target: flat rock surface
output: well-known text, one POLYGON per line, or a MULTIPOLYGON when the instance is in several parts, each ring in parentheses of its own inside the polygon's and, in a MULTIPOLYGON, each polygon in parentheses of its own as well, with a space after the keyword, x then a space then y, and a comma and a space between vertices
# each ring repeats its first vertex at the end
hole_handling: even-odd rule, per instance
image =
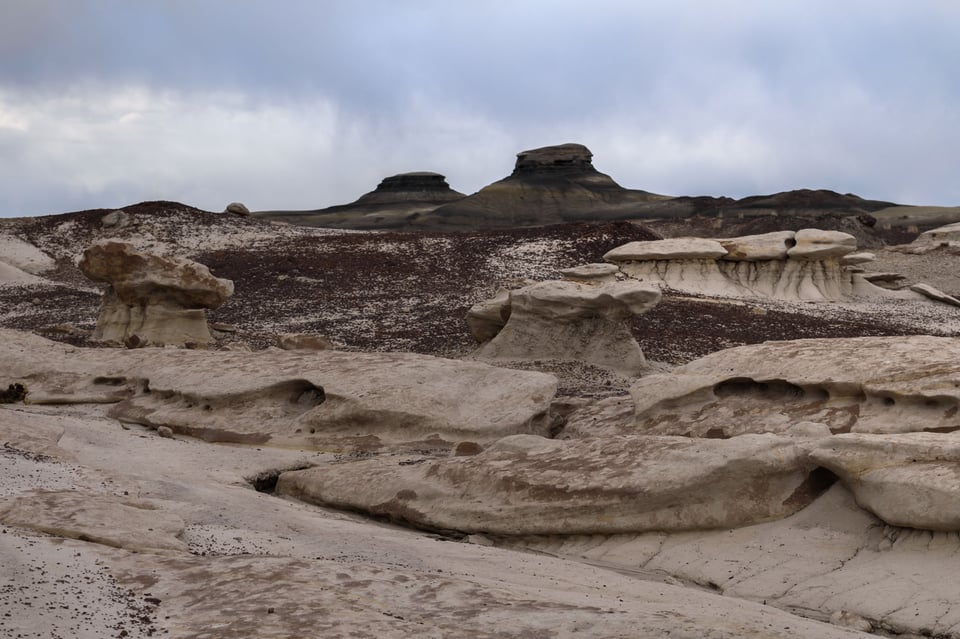
POLYGON ((808 480, 813 467, 792 440, 771 436, 746 436, 730 440, 702 440, 680 437, 626 437, 557 441, 525 435, 502 439, 480 454, 406 465, 384 458, 281 474, 277 489, 283 494, 315 503, 370 512, 425 528, 506 535, 531 534, 583 534, 714 528, 740 525, 785 516, 808 504, 818 489, 808 480))
MULTIPOLYGON (((625 574, 576 562, 420 534, 256 492, 243 479, 260 471, 304 464, 304 451, 213 445, 190 439, 163 439, 144 431, 122 429, 97 406, 21 406, 0 406, 0 440, 6 436, 6 415, 15 414, 41 427, 65 427, 69 434, 60 440, 60 451, 81 465, 75 485, 106 499, 124 489, 137 499, 158 500, 183 519, 188 554, 135 553, 97 543, 40 534, 6 525, 0 537, 0 637, 39 639, 59 636, 98 639, 163 635, 201 638, 306 636, 321 631, 328 636, 387 637, 432 636, 632 636, 639 627, 648 636, 731 639, 745 636, 850 638, 862 635, 757 603, 670 584, 652 573, 625 574)), ((21 458, 36 483, 52 475, 63 461, 21 458)), ((309 464, 329 464, 333 458, 309 452, 309 464)), ((0 454, 0 469, 9 474, 9 457, 0 454)), ((25 499, 35 488, 23 486, 18 492, 25 499)))

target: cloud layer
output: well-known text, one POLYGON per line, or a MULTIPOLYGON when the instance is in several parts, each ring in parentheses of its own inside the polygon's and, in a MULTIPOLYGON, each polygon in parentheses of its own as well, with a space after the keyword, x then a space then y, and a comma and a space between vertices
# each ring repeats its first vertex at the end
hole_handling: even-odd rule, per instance
POLYGON ((237 199, 254 209, 315 208, 353 200, 387 175, 416 169, 443 172, 454 188, 470 193, 510 172, 515 153, 526 148, 577 140, 594 150, 596 166, 626 186, 673 194, 747 195, 796 188, 824 188, 910 203, 960 205, 957 149, 960 144, 959 5, 949 0, 865 1, 674 0, 571 2, 565 0, 467 3, 426 0, 306 1, 34 0, 5 9, 0 31, 0 215, 32 215, 95 207, 113 207, 148 199, 173 199, 216 210, 237 199))

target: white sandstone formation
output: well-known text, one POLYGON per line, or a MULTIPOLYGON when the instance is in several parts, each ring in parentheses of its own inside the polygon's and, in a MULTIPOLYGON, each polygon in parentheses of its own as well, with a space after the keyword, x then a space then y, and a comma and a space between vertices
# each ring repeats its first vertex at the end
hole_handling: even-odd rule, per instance
MULTIPOLYGON (((0 268, 12 267, 17 270, 32 275, 38 275, 55 267, 55 261, 35 245, 9 233, 0 232, 0 268)), ((0 282, 7 281, 1 274, 0 282)), ((34 278, 39 282, 39 278, 34 278)))
POLYGON ((430 460, 414 465, 399 465, 388 457, 282 473, 277 484, 279 493, 317 504, 366 511, 424 528, 499 535, 554 534, 600 534, 662 530, 728 528, 784 517, 806 506, 816 495, 810 492, 807 479, 814 468, 805 451, 792 439, 766 435, 750 435, 727 440, 712 440, 681 437, 618 437, 560 441, 528 436, 507 437, 474 456, 430 460))
POLYGON ((212 441, 315 449, 374 450, 392 443, 426 441, 438 448, 463 440, 486 442, 517 433, 546 434, 550 428, 550 403, 557 389, 557 378, 547 374, 497 368, 484 364, 405 353, 364 353, 329 351, 240 351, 79 349, 15 331, 0 330, 0 367, 10 378, 24 380, 30 404, 112 403, 111 415, 124 422, 171 428, 173 432, 212 441))
POLYGON ((797 340, 748 345, 713 353, 666 373, 640 378, 630 389, 636 412, 626 420, 611 421, 609 427, 599 423, 597 432, 730 437, 746 433, 783 432, 799 421, 824 423, 835 433, 901 433, 919 431, 960 431, 960 342, 955 338, 924 336, 797 340))
POLYGON ((593 263, 560 270, 561 276, 567 280, 580 283, 597 284, 612 283, 616 281, 616 276, 619 270, 615 265, 607 263, 593 263))
POLYGON ((890 435, 854 434, 839 435, 821 440, 811 451, 811 460, 835 472, 853 493, 859 505, 891 525, 947 532, 960 532, 960 440, 954 435, 935 433, 907 433, 890 435))
POLYGON ((909 290, 922 295, 927 298, 954 306, 960 306, 960 300, 947 294, 940 290, 934 287, 924 283, 920 283, 909 286, 909 290))
MULTIPOLYGON (((853 296, 889 296, 897 294, 873 285, 850 266, 842 264, 843 258, 856 250, 856 238, 841 232, 805 229, 797 232, 787 231, 715 240, 691 238, 628 243, 607 253, 604 259, 615 264, 629 277, 685 293, 727 297, 757 297, 792 300, 840 300, 853 296)), ((866 261, 866 254, 860 254, 857 264, 866 261)))
POLYGON ((932 229, 921 234, 910 244, 894 247, 897 251, 910 254, 923 254, 928 253, 940 248, 954 248, 960 246, 960 223, 953 223, 947 225, 932 229))
POLYGON ((86 249, 79 263, 80 270, 92 280, 107 283, 93 339, 108 342, 124 343, 128 341, 158 345, 206 345, 213 341, 206 322, 205 308, 218 308, 233 292, 232 281, 214 277, 204 265, 185 259, 158 256, 137 251, 131 244, 114 240, 102 240, 86 249))
POLYGON ((530 285, 498 295, 471 308, 467 317, 468 325, 481 345, 475 356, 480 359, 493 361, 554 359, 581 361, 630 376, 639 374, 646 367, 646 361, 626 322, 630 318, 647 312, 659 302, 661 294, 657 287, 631 281, 604 283, 594 285, 568 281, 547 281, 530 285))

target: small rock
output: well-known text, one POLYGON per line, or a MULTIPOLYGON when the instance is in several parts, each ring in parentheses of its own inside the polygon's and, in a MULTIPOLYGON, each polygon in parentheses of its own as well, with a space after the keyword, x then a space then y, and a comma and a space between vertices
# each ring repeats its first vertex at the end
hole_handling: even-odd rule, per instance
POLYGON ((171 428, 166 426, 159 426, 157 429, 157 436, 164 438, 173 438, 173 432, 171 428))
POLYGON ((232 202, 226 206, 224 213, 231 213, 242 216, 247 217, 251 215, 251 213, 247 207, 243 203, 237 202, 232 202))
POLYGON ((333 343, 326 337, 305 334, 289 333, 277 335, 276 345, 283 350, 328 350, 333 349, 333 343))
POLYGON ((128 225, 131 217, 123 210, 115 210, 101 217, 101 226, 105 228, 122 228, 128 225))

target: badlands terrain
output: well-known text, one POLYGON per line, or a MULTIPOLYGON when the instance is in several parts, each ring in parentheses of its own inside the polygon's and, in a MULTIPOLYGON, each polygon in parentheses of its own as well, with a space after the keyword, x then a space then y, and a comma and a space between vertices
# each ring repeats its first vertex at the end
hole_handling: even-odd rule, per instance
MULTIPOLYGON (((277 214, 249 215, 241 205, 219 214, 168 201, 32 218, 0 219, 0 637, 960 637, 960 230, 938 227, 949 211, 897 207, 828 192, 798 192, 739 202, 735 213, 580 218, 590 201, 622 212, 635 204, 695 200, 625 192, 569 145, 521 153, 514 179, 484 194, 402 196, 446 221, 376 231, 288 224, 277 214), (539 202, 549 195, 560 218, 535 206, 528 222, 462 224, 517 189, 539 202), (581 190, 564 199, 558 184, 573 175, 581 190)), ((369 224, 391 206, 396 220, 416 213, 393 198, 368 197, 357 215, 369 224)), ((443 176, 424 172, 388 183, 388 192, 437 187, 443 176)))

